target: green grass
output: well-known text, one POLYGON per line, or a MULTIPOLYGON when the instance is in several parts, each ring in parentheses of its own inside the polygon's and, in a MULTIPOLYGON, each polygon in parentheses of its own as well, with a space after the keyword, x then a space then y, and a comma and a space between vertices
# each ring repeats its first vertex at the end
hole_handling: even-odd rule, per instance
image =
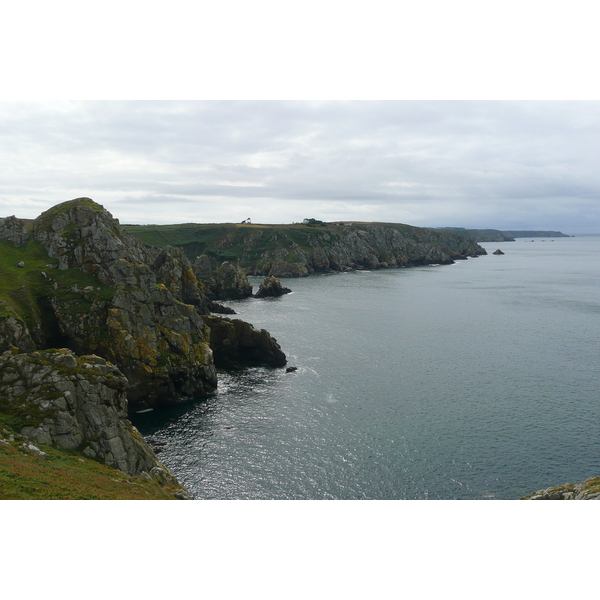
POLYGON ((46 338, 51 339, 57 336, 57 325, 49 303, 51 297, 57 297, 63 306, 69 306, 75 315, 85 314, 91 305, 83 299, 81 295, 71 290, 75 285, 80 289, 90 286, 94 287, 93 298, 108 302, 114 295, 114 290, 100 284, 95 276, 74 269, 60 270, 56 268, 57 261, 49 256, 40 244, 32 240, 20 247, 16 247, 10 242, 0 239, 0 318, 8 316, 11 309, 23 319, 29 330, 33 331, 40 326, 46 338), (21 268, 16 265, 22 261, 25 266, 21 268))
POLYGON ((63 451, 47 446, 39 446, 48 455, 44 458, 28 454, 18 448, 19 441, 8 444, 0 443, 0 499, 63 500, 98 500, 115 499, 130 500, 153 499, 174 499, 171 488, 137 477, 128 476, 117 470, 87 458, 77 452, 63 451))

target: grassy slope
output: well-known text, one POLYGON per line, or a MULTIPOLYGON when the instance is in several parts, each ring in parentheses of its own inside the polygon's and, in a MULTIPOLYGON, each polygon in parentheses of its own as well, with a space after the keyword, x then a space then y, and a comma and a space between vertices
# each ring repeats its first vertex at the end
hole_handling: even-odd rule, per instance
POLYGON ((86 458, 76 452, 61 451, 49 446, 39 446, 48 455, 44 458, 25 453, 18 446, 18 442, 10 444, 0 443, 0 499, 32 499, 36 500, 59 499, 175 499, 167 488, 162 488, 155 482, 150 482, 138 477, 130 477, 117 470, 86 458))

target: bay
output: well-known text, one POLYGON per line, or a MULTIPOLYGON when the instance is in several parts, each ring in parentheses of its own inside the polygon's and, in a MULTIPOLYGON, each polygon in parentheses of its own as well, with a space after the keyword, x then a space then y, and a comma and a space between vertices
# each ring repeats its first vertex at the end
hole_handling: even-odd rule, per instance
POLYGON ((284 281, 294 292, 277 299, 249 299, 229 303, 241 318, 271 332, 297 370, 259 368, 237 373, 221 373, 218 391, 208 398, 191 400, 170 409, 135 416, 134 423, 151 443, 162 443, 160 457, 197 499, 513 499, 547 486, 578 481, 600 473, 598 341, 600 332, 600 236, 482 244, 490 255, 450 265, 331 274, 284 281), (505 256, 490 254, 500 246, 505 256))

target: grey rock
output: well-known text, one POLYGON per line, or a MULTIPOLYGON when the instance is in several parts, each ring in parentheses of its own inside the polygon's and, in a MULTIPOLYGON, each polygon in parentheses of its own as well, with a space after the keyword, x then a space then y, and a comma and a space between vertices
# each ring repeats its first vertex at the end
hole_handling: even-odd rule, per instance
POLYGON ((257 298, 274 297, 279 297, 292 291, 288 287, 283 287, 279 279, 275 277, 270 276, 264 278, 260 284, 258 292, 253 296, 257 298))
POLYGON ((205 255, 201 255, 195 258, 193 268, 195 275, 202 283, 205 287, 207 296, 211 300, 228 300, 246 298, 252 296, 252 286, 248 280, 245 272, 240 268, 227 261, 224 262, 217 266, 205 255))
POLYGON ((30 238, 25 221, 18 219, 13 215, 5 218, 0 218, 0 239, 11 241, 17 247, 26 243, 30 238))
POLYGON ((176 480, 164 465, 159 462, 151 448, 127 419, 127 380, 115 366, 96 356, 77 357, 67 349, 24 354, 0 358, 0 374, 12 373, 24 382, 25 394, 8 383, 0 384, 0 394, 22 412, 27 411, 32 415, 31 424, 24 425, 19 433, 29 440, 26 445, 30 452, 36 452, 34 444, 52 445, 60 449, 81 449, 84 455, 118 469, 129 475, 136 475, 158 469, 166 483, 176 485, 176 480), (80 371, 89 365, 84 377, 80 371))
POLYGON ((600 477, 591 477, 582 482, 552 487, 537 491, 522 498, 524 500, 596 500, 600 499, 600 477))

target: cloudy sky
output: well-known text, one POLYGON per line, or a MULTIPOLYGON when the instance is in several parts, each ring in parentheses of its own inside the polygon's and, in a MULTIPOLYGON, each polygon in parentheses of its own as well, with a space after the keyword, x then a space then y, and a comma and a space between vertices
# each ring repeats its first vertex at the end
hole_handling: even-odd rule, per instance
POLYGON ((56 203, 85 195, 102 204, 124 223, 237 222, 249 217, 256 223, 288 223, 312 217, 328 221, 337 219, 400 222, 423 226, 455 226, 512 229, 557 229, 571 234, 600 232, 600 103, 591 101, 385 101, 154 101, 0 102, 0 214, 32 218, 56 203))

